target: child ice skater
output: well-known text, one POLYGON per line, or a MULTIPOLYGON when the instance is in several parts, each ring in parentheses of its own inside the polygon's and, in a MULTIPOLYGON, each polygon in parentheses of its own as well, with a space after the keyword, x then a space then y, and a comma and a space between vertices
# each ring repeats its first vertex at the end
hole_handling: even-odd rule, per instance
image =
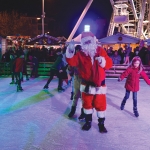
POLYGON ((139 90, 139 80, 140 76, 144 79, 147 84, 150 85, 150 81, 148 77, 145 72, 144 72, 142 63, 140 57, 137 56, 133 58, 130 65, 129 66, 121 75, 118 79, 118 81, 122 81, 126 76, 127 78, 125 85, 126 92, 120 107, 121 110, 123 110, 126 102, 129 97, 131 90, 133 93, 133 111, 135 116, 138 117, 139 115, 137 108, 137 93, 139 90))

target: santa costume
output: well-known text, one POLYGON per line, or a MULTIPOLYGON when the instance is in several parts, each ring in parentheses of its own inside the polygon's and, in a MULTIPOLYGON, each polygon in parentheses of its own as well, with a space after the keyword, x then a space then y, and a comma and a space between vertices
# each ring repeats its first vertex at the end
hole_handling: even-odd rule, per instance
POLYGON ((93 108, 95 108, 97 112, 98 120, 99 131, 102 133, 106 133, 107 131, 104 125, 105 118, 106 104, 106 92, 107 88, 105 84, 105 69, 110 69, 112 66, 112 61, 110 57, 109 57, 104 49, 96 44, 96 38, 92 32, 83 32, 81 36, 81 42, 82 50, 78 52, 74 55, 75 52, 74 47, 74 42, 70 42, 67 48, 66 53, 66 59, 69 65, 77 67, 82 80, 80 88, 83 103, 83 107, 85 115, 85 119, 86 123, 83 125, 82 129, 84 130, 88 130, 91 128, 92 118, 93 108))

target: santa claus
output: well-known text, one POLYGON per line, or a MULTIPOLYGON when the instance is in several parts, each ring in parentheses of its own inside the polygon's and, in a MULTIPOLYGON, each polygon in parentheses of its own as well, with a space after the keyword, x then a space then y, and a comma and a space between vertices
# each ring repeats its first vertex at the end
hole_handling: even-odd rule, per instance
POLYGON ((87 131, 91 128, 92 118, 93 109, 94 107, 97 112, 99 131, 102 133, 106 133, 107 131, 104 125, 105 118, 106 104, 106 92, 107 88, 105 84, 105 69, 110 69, 112 66, 112 62, 111 58, 107 55, 106 51, 101 47, 97 45, 96 40, 96 38, 92 32, 83 32, 81 36, 81 42, 82 50, 78 52, 75 55, 74 42, 72 41, 70 42, 67 48, 66 53, 66 59, 69 65, 77 67, 80 75, 82 79, 82 82, 80 87, 81 95, 82 95, 83 107, 85 115, 85 119, 86 123, 83 125, 82 129, 87 131))

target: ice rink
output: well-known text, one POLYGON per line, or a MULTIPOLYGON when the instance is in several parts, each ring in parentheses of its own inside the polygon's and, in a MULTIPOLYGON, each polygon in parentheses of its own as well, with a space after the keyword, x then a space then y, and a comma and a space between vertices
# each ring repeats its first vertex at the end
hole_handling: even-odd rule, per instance
POLYGON ((16 92, 16 85, 10 85, 11 79, 10 77, 0 77, 0 150, 150 150, 150 87, 142 79, 140 82, 140 90, 138 93, 138 104, 139 116, 137 119, 133 114, 133 110, 132 92, 123 111, 120 110, 120 104, 124 96, 125 92, 124 86, 125 80, 121 82, 117 82, 117 79, 106 79, 106 83, 108 88, 107 95, 107 109, 105 125, 108 131, 108 134, 101 134, 98 130, 98 123, 96 114, 94 110, 93 117, 92 128, 88 131, 80 130, 85 121, 79 122, 77 118, 80 114, 81 104, 81 99, 79 101, 76 113, 73 119, 69 119, 67 116, 70 110, 72 101, 70 99, 71 87, 66 88, 65 92, 57 93, 57 79, 52 80, 48 90, 42 90, 47 80, 47 77, 41 77, 22 82, 23 92, 16 92))

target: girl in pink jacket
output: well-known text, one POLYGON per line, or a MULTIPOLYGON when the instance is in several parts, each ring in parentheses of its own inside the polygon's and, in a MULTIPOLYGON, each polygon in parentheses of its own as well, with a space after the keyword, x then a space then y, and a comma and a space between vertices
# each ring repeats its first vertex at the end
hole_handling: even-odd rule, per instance
POLYGON ((135 116, 138 117, 139 115, 137 108, 137 91, 139 91, 139 80, 140 76, 144 79, 147 84, 150 85, 150 81, 148 77, 144 71, 142 63, 140 57, 137 56, 133 58, 131 63, 128 68, 124 71, 118 79, 118 81, 122 81, 126 76, 127 78, 125 85, 126 92, 120 107, 121 110, 123 110, 126 102, 129 97, 130 93, 131 90, 133 93, 133 111, 135 116))

